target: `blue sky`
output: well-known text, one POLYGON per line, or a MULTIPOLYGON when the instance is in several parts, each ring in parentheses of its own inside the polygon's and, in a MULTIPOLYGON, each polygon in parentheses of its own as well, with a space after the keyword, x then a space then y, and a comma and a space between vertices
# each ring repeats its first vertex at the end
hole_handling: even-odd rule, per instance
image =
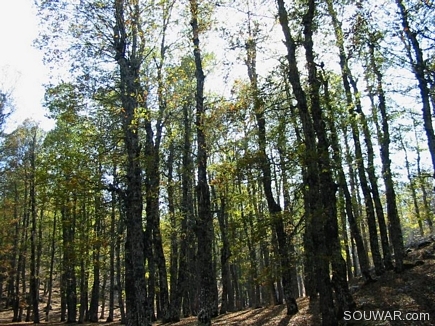
POLYGON ((36 11, 33 5, 33 0, 1 0, 2 3, 0 13, 0 29, 2 32, 2 51, 0 51, 0 87, 5 90, 11 92, 15 108, 15 112, 10 118, 6 127, 6 131, 11 131, 26 118, 32 118, 33 120, 41 122, 41 126, 45 129, 51 128, 52 122, 44 117, 45 113, 41 103, 43 99, 44 91, 43 84, 48 82, 48 73, 42 62, 42 53, 31 46, 38 33, 38 26, 37 22, 36 11))

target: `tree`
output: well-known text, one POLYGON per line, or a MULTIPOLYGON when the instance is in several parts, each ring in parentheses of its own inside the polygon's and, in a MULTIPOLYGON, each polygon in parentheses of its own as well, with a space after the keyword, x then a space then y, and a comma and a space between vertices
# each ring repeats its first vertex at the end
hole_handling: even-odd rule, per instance
POLYGON ((214 278, 212 253, 213 237, 213 229, 209 186, 207 178, 207 164, 208 150, 205 127, 205 119, 204 88, 205 77, 202 65, 202 60, 199 37, 200 33, 199 26, 199 3, 195 0, 189 0, 192 31, 193 51, 195 62, 196 91, 195 95, 196 107, 196 118, 195 123, 196 127, 197 147, 197 186, 196 186, 198 210, 198 215, 195 228, 198 241, 198 249, 197 254, 200 282, 198 325, 205 326, 211 325, 211 319, 215 310, 215 301, 213 297, 213 288, 216 282, 214 278))
POLYGON ((407 41, 404 43, 406 50, 408 59, 418 83, 422 104, 422 108, 424 127, 425 128, 429 151, 431 155, 432 163, 434 170, 434 178, 435 176, 435 135, 433 127, 430 100, 430 94, 428 82, 426 75, 427 69, 420 43, 417 37, 418 35, 417 31, 413 30, 409 20, 409 11, 402 0, 396 0, 396 4, 399 11, 398 12, 403 29, 402 33, 406 38, 407 41))
POLYGON ((137 112, 144 102, 141 96, 143 91, 140 81, 140 66, 143 59, 144 45, 140 43, 140 8, 138 1, 132 1, 132 12, 128 12, 133 20, 133 24, 127 24, 126 11, 130 8, 124 0, 115 0, 114 5, 115 24, 113 30, 113 45, 115 52, 115 59, 119 67, 120 81, 119 89, 122 106, 122 119, 125 145, 127 158, 126 167, 126 180, 127 180, 125 197, 127 238, 126 239, 125 266, 126 270, 125 281, 127 311, 126 322, 128 326, 149 325, 149 320, 147 296, 145 280, 143 232, 142 225, 142 174, 140 162, 140 149, 137 112))

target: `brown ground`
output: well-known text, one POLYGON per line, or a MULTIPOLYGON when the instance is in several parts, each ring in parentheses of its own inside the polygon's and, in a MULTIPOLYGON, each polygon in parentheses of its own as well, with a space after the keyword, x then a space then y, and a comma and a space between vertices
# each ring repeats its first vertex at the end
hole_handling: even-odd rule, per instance
MULTIPOLYGON (((369 322, 355 321, 342 322, 341 325, 435 325, 435 260, 433 254, 429 257, 421 257, 420 253, 415 250, 414 260, 422 258, 423 264, 409 269, 399 275, 391 271, 384 274, 374 283, 364 284, 360 281, 356 280, 351 283, 357 305, 358 312, 380 311, 389 312, 394 316, 394 311, 402 312, 401 318, 405 318, 405 313, 428 313, 429 320, 421 320, 423 316, 416 321, 401 321, 388 319, 384 321, 373 321, 369 322)), ((278 306, 240 311, 219 316, 213 320, 213 325, 235 325, 278 326, 293 325, 297 326, 308 325, 319 325, 320 321, 317 307, 310 311, 307 298, 298 299, 300 312, 294 316, 290 317, 286 315, 284 306, 278 306)), ((0 311, 0 325, 25 325, 33 323, 11 323, 12 311, 0 311)), ((195 326, 196 317, 190 317, 176 323, 165 324, 176 326, 195 326)), ((65 324, 53 321, 49 323, 41 322, 43 324, 55 326, 65 324)), ((56 309, 51 312, 52 320, 58 320, 56 309)), ((103 324, 110 325, 120 325, 118 322, 103 324)), ((435 251, 435 243, 431 248, 431 252, 435 251)), ((45 315, 41 310, 41 317, 45 315)), ((356 317, 361 316, 357 312, 356 317)), ((82 324, 86 325, 96 325, 94 324, 82 324)), ((161 325, 159 322, 154 325, 161 325)))

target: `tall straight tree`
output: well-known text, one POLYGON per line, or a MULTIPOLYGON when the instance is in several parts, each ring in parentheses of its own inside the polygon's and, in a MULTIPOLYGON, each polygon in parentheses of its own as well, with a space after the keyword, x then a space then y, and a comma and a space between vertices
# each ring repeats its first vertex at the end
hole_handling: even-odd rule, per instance
POLYGON ((30 129, 31 136, 29 152, 30 160, 30 188, 29 192, 30 198, 31 232, 31 254, 30 269, 31 273, 30 278, 30 292, 33 317, 33 323, 40 323, 39 310, 39 279, 36 253, 37 247, 37 224, 36 189, 36 150, 37 132, 37 128, 34 127, 30 129))
MULTIPOLYGON (((391 165, 390 150, 390 121, 387 111, 387 104, 384 87, 383 75, 377 62, 375 55, 375 48, 377 41, 375 33, 371 33, 368 37, 367 44, 369 55, 369 66, 375 76, 376 82, 375 88, 378 99, 378 107, 380 112, 382 131, 379 130, 380 146, 380 155, 382 163, 382 173, 385 185, 387 206, 387 212, 389 220, 390 236, 393 246, 394 252, 395 268, 397 272, 402 272, 403 268, 404 248, 401 224, 398 212, 391 165)), ((377 115, 376 111, 372 114, 377 115)))
POLYGON ((127 233, 125 248, 125 285, 127 310, 126 319, 127 326, 144 326, 149 324, 147 293, 145 278, 144 257, 144 247, 142 221, 143 202, 142 197, 142 172, 140 162, 139 124, 137 114, 141 104, 142 88, 140 82, 140 69, 143 58, 144 46, 140 39, 140 9, 138 1, 114 0, 114 9, 115 23, 113 27, 113 45, 115 52, 115 59, 118 65, 120 77, 119 89, 122 106, 121 112, 127 160, 126 173, 126 187, 125 200, 126 218, 125 222, 127 233), (126 16, 126 10, 131 10, 130 17, 126 16))
POLYGON ((246 62, 251 88, 253 107, 255 114, 258 130, 259 162, 262 174, 262 182, 270 216, 276 234, 278 245, 278 249, 285 302, 287 307, 287 315, 293 315, 298 312, 298 307, 295 299, 295 295, 292 291, 291 268, 290 253, 288 249, 288 236, 285 230, 281 207, 274 197, 272 189, 272 178, 270 165, 266 150, 266 130, 265 107, 260 95, 260 91, 258 85, 256 45, 257 30, 257 26, 252 27, 251 19, 249 16, 248 27, 248 39, 246 42, 246 62))
POLYGON ((208 150, 205 129, 205 122, 204 89, 205 76, 203 70, 199 36, 200 31, 199 24, 199 8, 197 0, 189 0, 190 8, 193 39, 193 51, 195 63, 196 91, 195 97, 196 101, 196 122, 197 150, 197 196, 198 214, 196 226, 196 232, 198 240, 198 246, 197 257, 200 281, 198 324, 200 326, 211 326, 211 319, 214 309, 213 287, 215 286, 215 277, 213 265, 213 223, 211 209, 210 191, 207 176, 207 166, 208 150))
POLYGON ((349 291, 346 278, 346 267, 342 256, 338 235, 337 212, 335 192, 337 188, 332 175, 332 167, 329 155, 329 140, 327 136, 319 94, 320 84, 317 73, 313 43, 313 35, 315 30, 316 4, 313 0, 307 0, 304 14, 302 18, 303 28, 303 42, 308 72, 308 96, 302 87, 296 56, 296 43, 291 33, 288 18, 287 10, 283 0, 277 0, 279 21, 283 31, 287 50, 288 72, 288 78, 294 93, 305 139, 306 151, 304 162, 306 169, 305 181, 308 189, 305 194, 305 206, 308 210, 306 223, 310 228, 314 252, 317 286, 320 296, 320 305, 323 325, 337 324, 337 318, 334 308, 332 285, 335 289, 337 300, 337 307, 340 312, 353 309, 355 305, 349 291), (333 278, 331 284, 330 275, 330 263, 332 267, 333 278))
MULTIPOLYGON (((369 226, 370 240, 370 246, 376 273, 378 275, 383 274, 385 270, 379 248, 379 242, 377 232, 377 226, 376 222, 375 209, 373 204, 373 200, 366 174, 361 143, 360 138, 360 134, 357 122, 358 114, 362 111, 361 107, 355 110, 355 104, 352 95, 351 84, 350 80, 352 79, 350 70, 344 45, 344 38, 342 29, 334 8, 332 1, 328 0, 328 11, 331 18, 334 31, 336 44, 339 51, 339 60, 343 85, 345 93, 346 103, 349 109, 351 124, 352 136, 354 141, 356 161, 357 161, 357 169, 360 180, 361 187, 365 201, 368 226, 369 226)), ((359 94, 354 94, 356 98, 359 94)))

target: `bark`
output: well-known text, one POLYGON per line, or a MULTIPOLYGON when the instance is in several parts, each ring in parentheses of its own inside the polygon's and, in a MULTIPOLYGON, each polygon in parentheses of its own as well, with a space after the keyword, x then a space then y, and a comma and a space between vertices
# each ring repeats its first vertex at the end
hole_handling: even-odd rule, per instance
POLYGON ((237 311, 239 311, 243 309, 240 286, 239 281, 238 273, 237 272, 237 266, 234 264, 230 264, 230 270, 232 281, 233 286, 235 294, 235 306, 237 311))
POLYGON ((179 230, 177 220, 175 206, 175 190, 173 177, 175 149, 174 143, 171 139, 169 146, 169 153, 167 161, 168 175, 167 180, 168 184, 167 188, 168 198, 168 208, 170 216, 170 224, 171 228, 170 239, 170 278, 170 321, 176 321, 179 317, 179 311, 180 307, 175 305, 175 303, 178 299, 178 269, 179 257, 178 240, 179 242, 178 234, 179 230))
POLYGON ((30 188, 29 192, 30 198, 31 231, 31 235, 30 239, 31 243, 30 275, 30 299, 32 308, 33 318, 33 323, 40 323, 39 310, 39 278, 37 266, 37 239, 36 241, 37 233, 37 221, 36 198, 36 189, 35 185, 36 179, 36 168, 35 163, 36 159, 35 154, 36 136, 36 132, 34 130, 34 134, 31 141, 30 154, 30 188))
MULTIPOLYGON (((17 268, 15 276, 13 307, 13 322, 22 322, 22 314, 23 308, 21 303, 24 299, 23 297, 26 291, 25 290, 25 257, 27 236, 28 218, 27 208, 24 209, 23 217, 21 223, 21 227, 19 227, 19 237, 17 249, 18 249, 18 255, 17 268), (23 288, 20 295, 20 281, 23 286, 23 288)), ((19 220, 17 206, 19 202, 19 196, 17 186, 15 183, 15 199, 14 217, 19 220)), ((24 202, 27 203, 27 186, 25 183, 24 198, 24 202)))
POLYGON ((49 269, 48 288, 48 292, 47 303, 45 309, 45 321, 48 322, 49 320, 49 313, 51 306, 52 295, 53 289, 53 278, 54 268, 55 252, 56 236, 57 214, 57 210, 55 210, 53 220, 53 224, 51 237, 50 252, 50 265, 49 269))
POLYGON ((115 252, 116 261, 115 265, 116 269, 116 288, 118 296, 118 302, 121 318, 120 323, 125 325, 126 321, 126 317, 124 301, 123 294, 124 284, 122 276, 123 275, 121 267, 121 252, 122 240, 125 228, 124 220, 125 216, 125 213, 123 209, 123 205, 124 201, 120 198, 120 203, 119 204, 120 218, 118 222, 117 228, 117 232, 115 252))
MULTIPOLYGON (((270 259, 270 253, 268 247, 269 244, 267 243, 265 238, 261 237, 259 242, 260 250, 260 257, 261 273, 265 275, 266 279, 264 289, 265 294, 263 297, 263 301, 268 300, 270 305, 275 305, 279 304, 277 296, 274 281, 275 283, 274 277, 272 271, 272 265, 270 259)), ((263 225, 267 222, 264 219, 264 212, 262 212, 259 204, 257 198, 260 198, 257 194, 257 189, 256 180, 249 171, 248 178, 248 192, 251 196, 251 200, 255 215, 257 218, 257 225, 263 225)), ((262 187, 258 184, 258 188, 262 187)))
POLYGON ((82 258, 80 264, 80 301, 79 314, 78 323, 84 323, 89 313, 88 308, 88 275, 86 269, 86 263, 84 258, 82 258))
MULTIPOLYGON (((293 216, 295 216, 291 204, 289 185, 287 171, 287 166, 285 160, 285 155, 286 151, 285 146, 285 121, 282 117, 279 122, 280 127, 279 140, 280 145, 278 145, 278 149, 279 155, 281 172, 282 176, 282 190, 284 202, 284 211, 291 219, 289 223, 294 226, 294 221, 293 216)), ((298 275, 297 268, 296 253, 295 246, 293 242, 293 236, 289 240, 288 246, 290 258, 291 274, 292 292, 295 298, 301 297, 300 296, 298 285, 298 275)), ((296 228, 292 231, 292 235, 296 234, 300 231, 296 228)))
POLYGON ((332 102, 329 91, 329 83, 325 78, 321 77, 322 82, 323 84, 325 100, 331 119, 327 119, 328 123, 328 127, 331 132, 330 140, 333 153, 332 155, 337 173, 337 179, 338 185, 343 193, 345 209, 352 237, 355 241, 358 254, 358 260, 361 268, 361 272, 366 280, 371 280, 369 269, 370 269, 368 255, 365 247, 363 241, 353 207, 351 194, 349 190, 342 163, 342 159, 340 153, 340 147, 338 137, 338 132, 334 122, 332 119, 333 115, 332 102))
POLYGON ((89 286, 89 277, 90 253, 89 255, 90 247, 90 237, 92 226, 91 220, 89 217, 87 206, 88 208, 90 198, 87 200, 81 200, 81 211, 80 209, 81 222, 78 226, 78 230, 81 237, 79 249, 82 254, 80 257, 80 297, 79 318, 78 322, 82 323, 89 320, 89 300, 88 296, 89 286))
MULTIPOLYGON (((316 142, 313 125, 309 111, 306 95, 302 88, 300 80, 300 75, 296 59, 296 43, 290 31, 288 19, 288 14, 283 0, 277 0, 279 21, 284 34, 285 44, 287 50, 288 72, 288 81, 291 86, 297 104, 298 112, 302 127, 305 150, 302 159, 302 166, 305 189, 304 190, 305 231, 304 240, 304 244, 306 252, 305 262, 307 279, 305 284, 313 286, 307 288, 310 299, 315 299, 317 295, 316 286, 320 290, 314 275, 315 262, 314 255, 319 254, 316 250, 313 240, 313 217, 320 209, 317 207, 318 203, 319 187, 318 168, 316 162, 317 157, 316 142)), ((325 311, 325 320, 335 321, 333 314, 332 292, 330 294, 330 286, 325 286, 321 289, 325 291, 321 295, 321 299, 324 303, 321 307, 328 307, 325 311)), ((329 282, 329 277, 325 277, 327 272, 326 267, 325 255, 321 260, 316 261, 316 266, 323 262, 323 269, 321 270, 325 275, 321 277, 321 282, 329 282)), ((325 246, 321 247, 324 251, 325 246)))
POLYGON ((199 326, 207 326, 211 325, 211 319, 214 308, 213 288, 216 282, 214 277, 212 252, 213 236, 213 224, 211 211, 210 192, 207 177, 207 164, 208 150, 205 131, 204 81, 205 77, 202 66, 202 60, 199 41, 198 9, 198 4, 197 0, 190 0, 191 23, 193 36, 193 51, 195 62, 196 90, 195 98, 196 100, 196 124, 197 146, 197 198, 198 216, 195 225, 198 242, 197 260, 198 264, 200 283, 198 323, 199 326))
POLYGON ((20 225, 18 215, 18 210, 17 206, 18 202, 18 194, 16 182, 14 182, 12 186, 14 195, 13 216, 15 226, 14 229, 14 238, 11 258, 10 261, 10 275, 7 286, 7 293, 8 291, 7 300, 5 306, 7 309, 11 304, 14 309, 15 302, 18 297, 18 293, 15 292, 15 286, 14 282, 16 278, 16 274, 18 273, 18 268, 17 268, 19 256, 19 250, 20 242, 19 244, 20 232, 20 225))
POLYGON ((94 246, 92 251, 93 273, 93 281, 91 293, 91 299, 89 307, 89 316, 88 320, 91 322, 98 322, 98 312, 100 293, 99 294, 100 286, 100 251, 101 245, 100 241, 101 233, 100 201, 97 195, 95 199, 95 213, 94 232, 95 239, 93 239, 94 246))
MULTIPOLYGON (((101 309, 99 319, 104 319, 105 314, 106 296, 106 291, 105 291, 107 283, 107 273, 105 272, 103 276, 103 282, 101 288, 100 294, 101 298, 101 309)), ((103 270, 105 270, 107 266, 103 266, 103 270)))
POLYGON ((287 315, 294 315, 298 310, 297 304, 292 291, 291 270, 287 236, 284 227, 284 222, 282 216, 282 209, 275 199, 272 190, 272 180, 270 164, 266 151, 266 122, 264 108, 264 104, 260 97, 257 78, 256 65, 256 45, 255 41, 256 33, 250 30, 250 37, 246 42, 246 46, 247 56, 246 63, 248 70, 248 75, 250 80, 253 104, 253 108, 255 115, 257 124, 258 132, 259 162, 262 173, 262 181, 264 192, 268 206, 271 221, 277 236, 279 257, 280 263, 284 294, 284 298, 287 306, 287 315))
MULTIPOLYGON (((65 299, 67 309, 66 322, 69 323, 76 322, 77 308, 76 279, 75 269, 76 259, 76 255, 74 243, 75 239, 75 220, 76 216, 75 212, 71 212, 66 203, 64 203, 61 209, 62 227, 63 249, 64 249, 63 256, 63 276, 65 299)), ((76 199, 73 197, 74 207, 76 206, 76 199)))
MULTIPOLYGON (((157 135, 155 142, 153 139, 154 137, 150 121, 146 122, 146 136, 145 155, 146 159, 145 164, 146 179, 145 183, 146 187, 146 203, 147 229, 145 233, 146 241, 148 249, 154 253, 154 261, 149 261, 149 266, 156 264, 158 270, 159 296, 161 310, 157 317, 162 319, 165 322, 169 320, 169 299, 167 277, 166 264, 163 250, 162 239, 160 229, 159 199, 160 187, 160 171, 159 167, 160 159, 160 154, 161 122, 158 122, 157 135)), ((153 296, 151 286, 150 287, 150 301, 153 296)))
MULTIPOLYGON (((111 195, 111 203, 110 226, 110 241, 109 258, 109 280, 110 284, 109 291, 109 307, 108 316, 105 322, 113 322, 114 317, 115 301, 115 261, 116 235, 115 229, 116 223, 116 192, 112 190, 111 195)), ((114 164, 112 173, 115 181, 117 178, 117 174, 116 172, 117 168, 116 164, 114 164)))
POLYGON ((340 224, 340 236, 343 242, 346 263, 347 273, 347 279, 350 280, 353 278, 351 257, 349 245, 350 241, 348 236, 346 218, 345 205, 345 201, 342 189, 340 187, 337 202, 337 207, 339 216, 340 224))
POLYGON ((145 167, 146 179, 145 179, 146 193, 147 236, 151 238, 151 242, 153 247, 154 257, 158 269, 159 283, 159 304, 161 308, 156 318, 161 318, 164 323, 170 320, 169 301, 169 297, 166 264, 163 248, 160 226, 160 211, 159 207, 160 191, 160 147, 162 135, 163 124, 162 119, 166 109, 166 101, 164 97, 164 82, 162 72, 166 49, 165 40, 166 23, 164 21, 163 33, 160 54, 160 60, 157 64, 157 79, 158 85, 157 89, 159 110, 159 115, 156 124, 156 131, 155 135, 149 118, 145 123, 146 138, 145 145, 145 167))
MULTIPOLYGON (((231 256, 230 244, 229 241, 227 231, 228 226, 226 214, 226 198, 224 194, 222 194, 219 199, 220 203, 220 207, 218 213, 218 220, 221 233, 221 237, 222 245, 220 257, 221 265, 222 291, 220 314, 225 314, 228 310, 228 301, 229 287, 231 286, 229 264, 229 259, 231 256)), ((213 196, 216 198, 216 195, 213 196)))
POLYGON ((343 266, 345 274, 345 266, 338 247, 338 234, 335 195, 336 187, 333 181, 330 167, 328 151, 329 142, 326 137, 325 128, 322 121, 319 99, 319 86, 314 59, 312 35, 313 31, 313 20, 315 12, 315 1, 309 1, 307 11, 303 18, 304 30, 304 45, 309 77, 311 110, 311 115, 309 108, 306 95, 301 86, 300 75, 296 60, 296 44, 291 34, 288 21, 288 15, 282 0, 278 0, 278 10, 279 19, 285 38, 285 44, 287 48, 288 72, 288 78, 293 90, 296 101, 305 141, 304 174, 304 182, 308 189, 304 192, 306 221, 308 243, 312 243, 315 260, 316 282, 320 297, 320 307, 322 315, 322 324, 327 325, 337 324, 332 294, 329 267, 330 262, 332 263, 334 285, 337 293, 339 308, 343 309, 347 306, 351 307, 353 303, 351 296, 348 294, 347 283, 343 275, 343 266), (332 240, 332 246, 327 245, 327 240, 332 240))
POLYGON ((194 235, 192 231, 193 225, 193 219, 194 215, 192 189, 193 182, 192 178, 193 172, 193 163, 191 153, 192 148, 191 141, 191 121, 188 110, 188 105, 183 105, 183 138, 182 160, 181 187, 182 195, 180 212, 182 217, 181 226, 180 252, 178 273, 177 286, 178 291, 173 305, 174 313, 172 317, 172 321, 180 321, 181 306, 183 305, 183 313, 184 317, 192 315, 190 294, 195 292, 195 286, 192 287, 190 281, 192 276, 190 272, 192 271, 193 263, 192 257, 193 255, 193 246, 195 242, 194 235))
POLYGON ((127 326, 147 326, 150 321, 148 310, 147 293, 145 278, 144 258, 145 260, 142 221, 143 202, 142 197, 142 173, 140 161, 140 155, 141 149, 139 139, 138 123, 136 114, 139 107, 145 103, 140 103, 142 94, 139 74, 142 58, 143 50, 139 44, 139 6, 136 2, 133 8, 133 21, 131 33, 127 29, 126 18, 124 14, 125 5, 124 0, 115 0, 115 19, 113 45, 115 52, 115 60, 118 65, 120 76, 120 95, 123 109, 122 118, 124 142, 126 151, 126 168, 125 219, 125 223, 127 231, 125 249, 125 283, 127 314, 126 319, 127 326))
MULTIPOLYGON (((329 247, 330 253, 326 249, 325 254, 330 255, 332 270, 332 284, 335 290, 337 302, 338 317, 341 318, 344 312, 354 310, 356 306, 349 291, 346 275, 346 265, 341 253, 340 239, 338 233, 337 209, 336 196, 337 186, 334 181, 332 171, 331 160, 329 156, 329 150, 330 142, 327 136, 326 127, 320 101, 320 82, 318 77, 313 46, 314 19, 316 8, 315 0, 308 1, 308 9, 304 19, 304 44, 305 52, 308 68, 308 82, 310 86, 310 92, 311 112, 313 119, 313 124, 317 137, 318 168, 320 180, 320 200, 322 204, 323 212, 321 219, 316 219, 321 216, 320 211, 314 214, 313 222, 316 229, 314 243, 318 242, 319 247, 324 246, 329 247), (320 241, 322 236, 324 236, 324 242, 320 241)), ((326 272, 320 267, 319 278, 325 277, 329 277, 329 266, 325 266, 326 272)), ((329 284, 325 282, 324 285, 320 282, 319 287, 326 286, 329 284)), ((322 319, 325 312, 322 310, 322 319)))
POLYGON ((387 205, 387 212, 389 220, 390 234, 391 240, 393 245, 395 265, 396 271, 400 272, 403 271, 403 261, 404 255, 403 238, 400 220, 398 213, 395 191, 391 168, 390 149, 390 143, 389 120, 387 112, 385 93, 383 87, 383 76, 376 63, 373 43, 368 43, 371 66, 376 77, 377 85, 376 89, 377 91, 379 102, 378 106, 381 114, 382 123, 382 134, 380 138, 382 169, 382 173, 385 185, 387 205))

